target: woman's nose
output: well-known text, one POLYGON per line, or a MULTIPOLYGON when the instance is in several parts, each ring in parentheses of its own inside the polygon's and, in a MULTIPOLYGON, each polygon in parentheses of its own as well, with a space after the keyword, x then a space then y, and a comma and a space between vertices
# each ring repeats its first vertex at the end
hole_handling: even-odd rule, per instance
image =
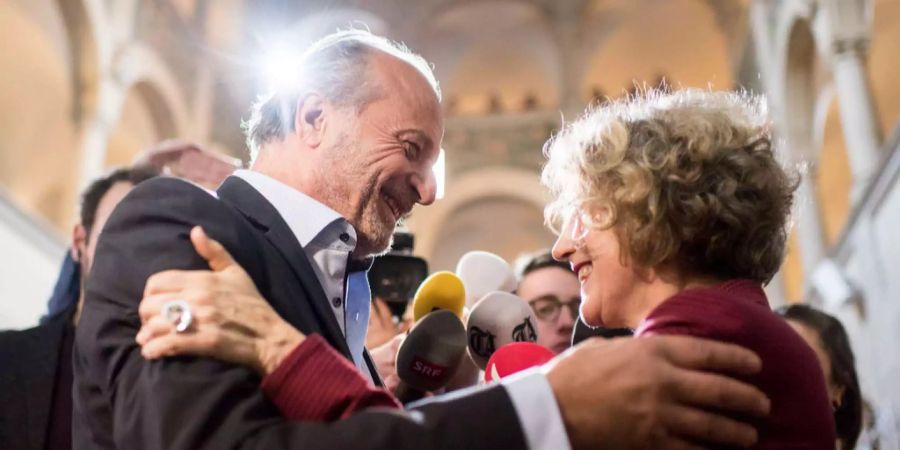
POLYGON ((573 233, 575 226, 575 220, 570 218, 563 226, 551 250, 552 257, 559 261, 568 261, 576 249, 573 233))

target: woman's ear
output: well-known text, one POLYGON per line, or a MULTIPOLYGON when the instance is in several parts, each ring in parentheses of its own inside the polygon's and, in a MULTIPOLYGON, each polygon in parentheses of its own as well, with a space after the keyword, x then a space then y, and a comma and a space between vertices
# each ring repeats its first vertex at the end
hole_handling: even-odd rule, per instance
POLYGON ((320 94, 312 93, 298 98, 297 103, 296 114, 294 118, 294 128, 299 138, 311 148, 316 148, 321 144, 326 126, 326 101, 320 94))
POLYGON ((837 410, 842 405, 842 401, 845 390, 846 390, 844 386, 831 386, 829 389, 829 395, 833 409, 833 410, 837 410))

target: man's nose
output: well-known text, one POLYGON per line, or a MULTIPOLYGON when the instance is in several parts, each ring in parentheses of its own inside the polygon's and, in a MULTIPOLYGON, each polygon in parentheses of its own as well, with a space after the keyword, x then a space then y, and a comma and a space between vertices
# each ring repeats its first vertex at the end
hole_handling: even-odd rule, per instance
POLYGON ((418 203, 425 205, 430 205, 435 201, 437 188, 436 183, 436 178, 432 170, 430 168, 425 172, 424 176, 415 176, 414 178, 413 185, 418 195, 418 203))

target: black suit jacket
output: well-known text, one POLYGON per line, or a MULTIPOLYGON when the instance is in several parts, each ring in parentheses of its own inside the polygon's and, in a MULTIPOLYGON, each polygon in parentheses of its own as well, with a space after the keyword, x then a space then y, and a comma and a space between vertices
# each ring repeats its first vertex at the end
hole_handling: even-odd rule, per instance
POLYGON ((43 450, 48 444, 47 438, 51 419, 53 415, 53 397, 56 386, 64 335, 71 332, 71 311, 58 315, 44 324, 25 330, 0 332, 0 449, 43 450))
POLYGON ((245 181, 231 176, 218 190, 218 199, 186 181, 169 178, 152 179, 138 186, 123 200, 111 216, 99 240, 83 313, 76 333, 73 438, 76 449, 99 448, 153 449, 306 448, 398 448, 421 449, 458 448, 525 448, 524 438, 512 403, 503 388, 496 387, 424 404, 409 412, 377 410, 363 412, 337 423, 286 422, 259 389, 260 378, 250 369, 206 358, 181 356, 146 362, 133 340, 140 325, 137 309, 147 277, 164 269, 206 269, 206 264, 194 251, 188 237, 192 226, 201 224, 210 236, 222 243, 251 276, 262 294, 280 315, 304 333, 319 333, 346 358, 349 350, 325 296, 295 236, 271 204, 245 181))

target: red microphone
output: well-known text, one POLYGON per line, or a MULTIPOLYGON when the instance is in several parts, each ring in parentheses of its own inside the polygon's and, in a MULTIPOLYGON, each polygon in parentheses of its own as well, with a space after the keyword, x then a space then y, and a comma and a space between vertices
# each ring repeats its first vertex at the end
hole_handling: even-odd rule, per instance
POLYGON ((514 342, 503 346, 495 352, 490 358, 485 368, 485 381, 488 382, 495 380, 499 380, 517 372, 533 367, 541 365, 549 361, 555 357, 554 353, 547 348, 531 342, 514 342))

